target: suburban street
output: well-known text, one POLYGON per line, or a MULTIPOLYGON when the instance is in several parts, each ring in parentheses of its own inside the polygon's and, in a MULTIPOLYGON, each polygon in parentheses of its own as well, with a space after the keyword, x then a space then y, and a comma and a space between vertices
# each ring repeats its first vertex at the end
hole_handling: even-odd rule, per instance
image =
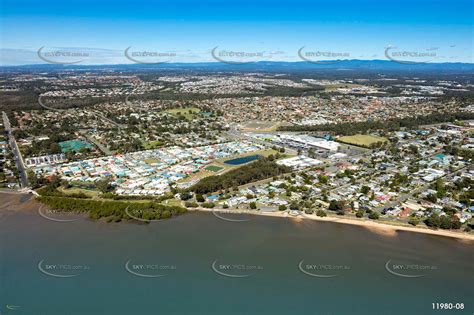
POLYGON ((20 182, 21 188, 27 188, 28 186, 28 181, 27 177, 26 170, 22 156, 17 144, 17 143, 12 133, 12 130, 10 122, 5 112, 2 112, 5 129, 7 131, 10 145, 15 158, 15 162, 20 176, 20 182))
POLYGON ((383 206, 376 209, 374 209, 380 212, 385 208, 389 208, 402 203, 411 198, 416 194, 427 190, 437 181, 435 180, 446 178, 451 178, 456 174, 466 169, 468 167, 464 167, 447 174, 446 174, 431 182, 425 184, 405 194, 403 194, 393 200, 388 202, 384 205, 383 206))
POLYGON ((80 130, 79 132, 89 141, 95 144, 103 153, 107 155, 111 155, 115 153, 115 152, 106 147, 96 140, 91 137, 87 132, 87 130, 80 130))

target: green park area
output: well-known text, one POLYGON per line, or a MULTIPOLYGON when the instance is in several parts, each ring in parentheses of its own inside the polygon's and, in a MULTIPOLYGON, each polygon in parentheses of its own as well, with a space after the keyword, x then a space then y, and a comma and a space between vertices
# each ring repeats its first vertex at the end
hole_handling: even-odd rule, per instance
POLYGON ((183 116, 186 118, 184 119, 190 120, 194 119, 195 115, 199 114, 201 111, 199 108, 195 107, 184 107, 182 108, 175 108, 166 110, 165 112, 173 115, 179 117, 179 116, 183 116))
POLYGON ((163 144, 161 141, 148 141, 150 142, 145 142, 143 145, 144 149, 147 150, 155 149, 164 145, 163 144))
POLYGON ((70 188, 58 187, 57 190, 66 195, 74 197, 75 196, 82 195, 85 197, 95 199, 99 199, 100 192, 97 190, 87 189, 74 187, 70 188))
POLYGON ((222 167, 213 165, 210 165, 206 167, 205 170, 213 172, 215 172, 215 173, 220 171, 225 168, 222 167))
POLYGON ((357 134, 357 135, 339 137, 337 140, 339 142, 353 145, 358 146, 365 147, 369 148, 379 143, 384 143, 388 141, 386 138, 377 136, 357 134))

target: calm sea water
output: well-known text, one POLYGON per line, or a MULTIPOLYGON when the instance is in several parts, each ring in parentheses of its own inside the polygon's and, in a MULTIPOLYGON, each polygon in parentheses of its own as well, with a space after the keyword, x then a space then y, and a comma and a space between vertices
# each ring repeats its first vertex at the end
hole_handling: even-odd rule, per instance
POLYGON ((248 221, 232 222, 222 220, 211 214, 190 213, 176 219, 144 225, 98 223, 81 218, 72 222, 50 222, 31 210, 0 212, 0 313, 4 315, 134 314, 365 314, 473 314, 474 246, 453 239, 403 232, 393 237, 375 234, 360 227, 318 222, 299 222, 292 219, 253 217, 248 221), (464 303, 464 310, 432 310, 432 303, 464 303))

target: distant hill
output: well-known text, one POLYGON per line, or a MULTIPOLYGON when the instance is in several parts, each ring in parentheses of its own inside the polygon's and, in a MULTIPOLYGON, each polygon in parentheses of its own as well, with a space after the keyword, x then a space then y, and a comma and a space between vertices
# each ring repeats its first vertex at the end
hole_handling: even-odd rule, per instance
POLYGON ((454 73, 474 73, 474 63, 434 63, 412 64, 403 64, 391 61, 383 60, 342 60, 329 64, 317 64, 305 62, 276 62, 264 61, 252 63, 232 65, 218 62, 196 63, 168 63, 151 65, 141 64, 99 65, 66 65, 44 64, 16 66, 1 66, 0 71, 4 72, 15 71, 45 71, 78 70, 180 70, 203 71, 234 71, 238 72, 242 71, 287 72, 326 71, 326 70, 337 71, 355 71, 359 70, 368 71, 421 72, 434 72, 438 71, 454 73))

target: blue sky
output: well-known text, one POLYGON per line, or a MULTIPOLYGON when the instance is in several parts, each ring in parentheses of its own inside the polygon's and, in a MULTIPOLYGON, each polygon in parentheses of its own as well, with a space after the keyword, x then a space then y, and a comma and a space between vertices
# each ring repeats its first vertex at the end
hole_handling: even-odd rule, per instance
POLYGON ((148 61, 196 62, 215 61, 210 51, 217 46, 219 51, 252 52, 264 52, 262 56, 253 58, 290 61, 302 61, 297 52, 302 46, 307 51, 344 53, 347 59, 387 59, 383 52, 392 44, 402 51, 419 52, 428 50, 436 52, 435 62, 473 62, 473 0, 402 0, 396 1, 338 0, 289 1, 245 0, 231 1, 147 0, 133 1, 113 0, 60 0, 0 0, 1 19, 0 23, 1 65, 46 63, 36 54, 39 48, 44 46, 43 53, 61 50, 82 54, 80 58, 68 56, 52 57, 46 60, 72 61, 87 64, 113 64, 134 62, 124 56, 124 51, 128 46, 132 52, 158 52, 164 56, 138 59, 148 61))

